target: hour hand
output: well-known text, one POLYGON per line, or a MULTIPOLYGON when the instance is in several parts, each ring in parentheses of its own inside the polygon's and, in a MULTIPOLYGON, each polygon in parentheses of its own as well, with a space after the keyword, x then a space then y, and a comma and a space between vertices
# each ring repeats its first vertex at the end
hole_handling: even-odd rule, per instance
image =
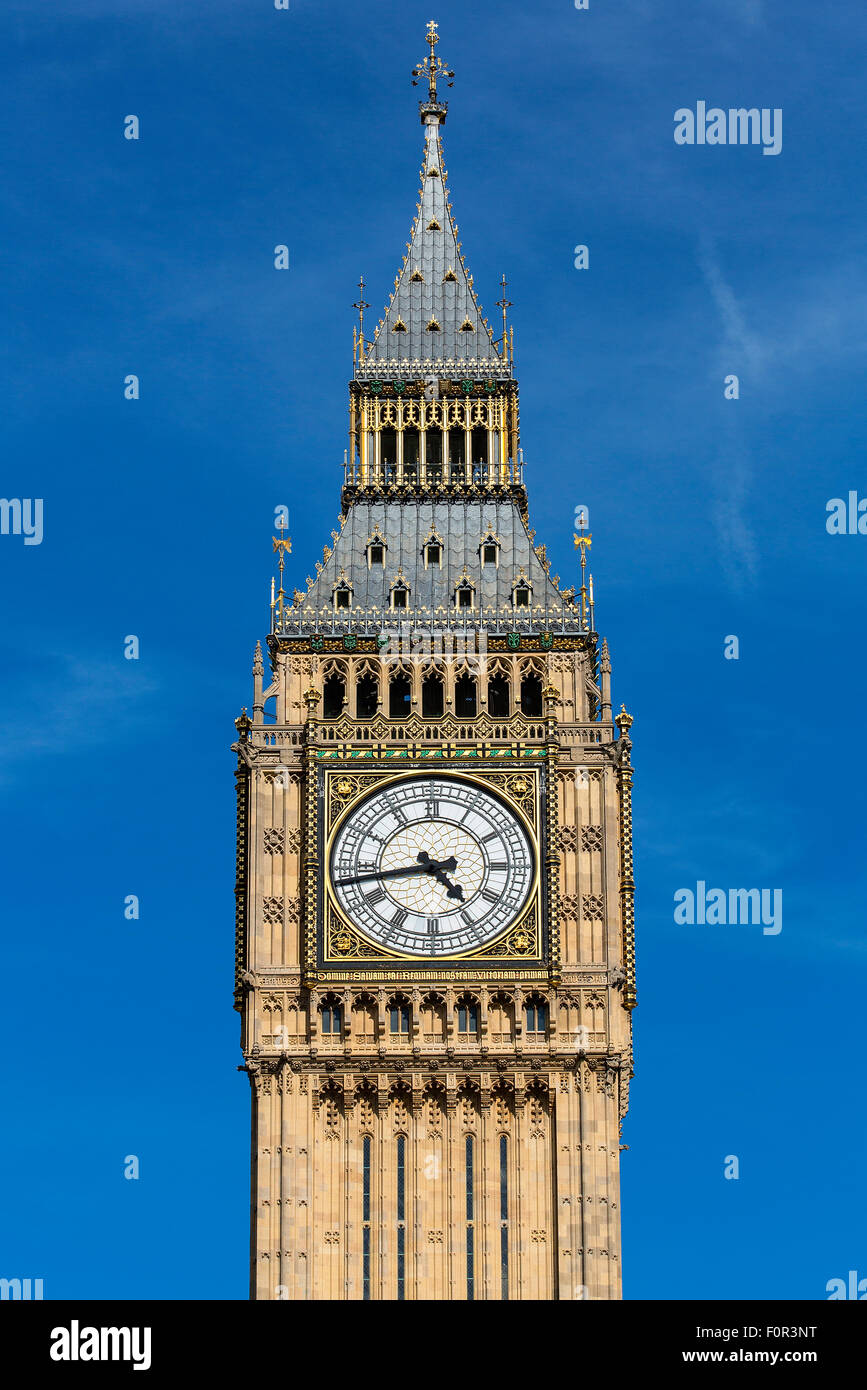
POLYGON ((443 885, 447 888, 447 897, 456 899, 462 902, 464 901, 464 893, 461 885, 457 884, 452 884, 445 872, 438 869, 433 872, 433 876, 435 880, 443 885))
POLYGON ((427 871, 435 874, 439 871, 454 871, 457 867, 457 860, 453 855, 446 859, 441 861, 431 860, 430 856, 424 851, 420 851, 417 857, 417 862, 427 871))

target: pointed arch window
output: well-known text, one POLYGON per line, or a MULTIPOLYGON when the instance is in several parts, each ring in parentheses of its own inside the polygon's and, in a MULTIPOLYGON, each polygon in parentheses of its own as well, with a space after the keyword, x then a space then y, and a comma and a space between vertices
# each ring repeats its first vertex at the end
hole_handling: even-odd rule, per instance
POLYGON ((407 718, 411 712, 411 700, 412 690, 410 674, 399 668, 392 676, 389 682, 389 718, 407 718))
POLYGON ((344 710, 346 695, 346 686, 345 677, 342 670, 335 668, 326 674, 323 684, 323 717, 327 719, 335 719, 340 717, 344 710))
POLYGON ((455 681, 454 692, 454 698, 455 714, 460 718, 475 718, 477 713, 477 686, 474 677, 468 672, 462 672, 455 681))
POLYGON ((529 717, 540 717, 543 711, 542 688, 542 678, 536 671, 528 671, 522 676, 520 695, 522 714, 529 717))
POLYGON ((379 685, 376 677, 371 671, 367 671, 359 675, 356 685, 356 718, 361 719, 373 719, 377 713, 379 698, 379 685))
POLYGON ((422 717, 426 719, 438 719, 442 717, 444 712, 444 684, 442 679, 436 671, 429 671, 424 677, 422 683, 422 717))
POLYGON ((497 718, 507 718, 510 714, 510 684, 508 676, 502 671, 496 671, 489 677, 487 692, 488 714, 497 718))

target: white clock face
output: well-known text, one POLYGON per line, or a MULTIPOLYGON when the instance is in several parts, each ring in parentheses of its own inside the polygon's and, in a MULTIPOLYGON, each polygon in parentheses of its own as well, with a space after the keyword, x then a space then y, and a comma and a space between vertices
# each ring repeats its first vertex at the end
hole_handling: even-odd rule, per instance
POLYGON ((335 837, 329 865, 332 889, 344 913, 368 938, 397 953, 419 956, 441 956, 467 952, 490 941, 513 922, 527 901, 534 880, 535 864, 530 839, 521 821, 492 793, 475 783, 455 778, 421 776, 393 783, 369 795, 347 818, 335 837))

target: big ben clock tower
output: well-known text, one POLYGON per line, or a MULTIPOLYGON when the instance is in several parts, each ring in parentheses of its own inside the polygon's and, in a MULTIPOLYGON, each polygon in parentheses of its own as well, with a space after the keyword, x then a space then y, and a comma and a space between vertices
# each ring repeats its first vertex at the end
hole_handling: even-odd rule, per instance
POLYGON ((453 77, 436 55, 436 24, 429 24, 428 55, 412 75, 427 91, 419 105, 424 141, 416 219, 383 316, 369 337, 362 282, 349 405, 350 435, 339 523, 303 591, 283 589, 289 540, 276 538, 280 577, 267 644, 271 679, 256 645, 252 718, 238 718, 236 996, 253 1105, 251 1296, 257 1299, 616 1299, 621 1296, 619 1171, 620 1127, 627 1105, 634 981, 630 715, 612 716, 610 659, 595 627, 592 581, 585 583, 588 535, 579 534, 580 586, 563 589, 529 526, 506 284, 497 338, 483 315, 464 259, 448 190, 442 134, 448 108, 438 88, 453 77))

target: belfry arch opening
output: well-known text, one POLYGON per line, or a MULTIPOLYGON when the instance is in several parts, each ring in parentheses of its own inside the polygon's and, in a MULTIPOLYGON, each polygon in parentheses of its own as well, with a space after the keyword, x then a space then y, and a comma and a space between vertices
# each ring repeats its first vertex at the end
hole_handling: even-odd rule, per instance
POLYGON ((521 681, 520 697, 522 714, 529 717, 537 717, 543 714, 542 690, 542 680, 539 674, 531 671, 524 674, 521 681))

